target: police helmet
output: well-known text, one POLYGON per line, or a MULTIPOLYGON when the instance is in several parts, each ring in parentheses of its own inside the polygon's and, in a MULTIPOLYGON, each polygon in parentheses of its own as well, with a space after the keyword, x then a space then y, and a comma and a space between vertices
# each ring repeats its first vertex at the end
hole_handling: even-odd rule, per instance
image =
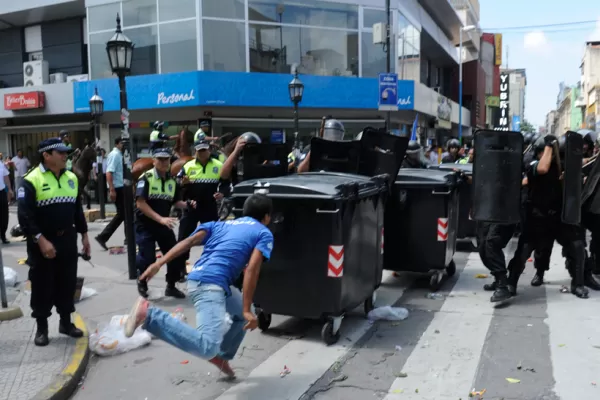
POLYGON ((59 133, 60 140, 61 139, 63 139, 65 137, 69 137, 69 132, 66 130, 61 130, 59 133))
POLYGON ((198 129, 195 135, 196 140, 204 140, 206 139, 206 135, 202 129, 198 129))
POLYGON ((460 147, 460 142, 456 139, 451 139, 447 142, 447 146, 446 146, 448 150, 451 148, 455 148, 459 149, 460 147))
POLYGON ((245 140, 247 144, 248 143, 255 143, 259 144, 263 141, 261 139, 256 133, 252 132, 245 132, 238 138, 241 140, 245 140))
POLYGON ((17 224, 11 228, 10 233, 12 237, 20 237, 25 236, 23 231, 19 224, 17 224))
POLYGON ((324 123, 323 138, 327 140, 338 141, 343 140, 345 132, 345 128, 341 122, 335 119, 329 119, 324 123))
POLYGON ((162 121, 155 121, 153 125, 153 129, 161 131, 164 125, 164 122, 162 121))
POLYGON ((535 141, 533 147, 534 145, 535 153, 537 154, 544 151, 546 145, 544 137, 539 136, 535 141))
POLYGON ((541 136, 539 133, 535 133, 532 138, 531 144, 535 144, 536 142, 541 136))
POLYGON ((533 133, 526 133, 523 138, 524 138, 524 145, 526 146, 530 145, 533 141, 534 135, 533 133))
POLYGON ((422 148, 419 142, 417 141, 411 140, 410 142, 409 140, 408 146, 406 152, 406 154, 415 154, 421 151, 422 148))
POLYGON ((565 154, 566 150, 566 135, 563 135, 558 138, 559 155, 560 153, 561 157, 565 154))

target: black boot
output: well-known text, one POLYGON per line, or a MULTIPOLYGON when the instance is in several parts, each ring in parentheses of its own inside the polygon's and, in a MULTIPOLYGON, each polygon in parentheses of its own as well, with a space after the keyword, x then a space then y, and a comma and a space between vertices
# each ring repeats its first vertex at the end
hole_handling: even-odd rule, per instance
POLYGON ((137 283, 137 287, 139 295, 145 298, 148 298, 148 290, 149 292, 148 286, 146 281, 142 281, 138 280, 137 283))
POLYGON ((493 294, 490 300, 493 303, 505 301, 511 298, 512 296, 508 286, 508 280, 505 274, 498 276, 496 281, 497 283, 497 288, 493 294))
POLYGON ((59 324, 59 333, 65 335, 69 336, 73 338, 79 338, 83 336, 83 332, 74 325, 71 321, 69 316, 61 316, 59 324))
POLYGON ((166 288, 165 291, 165 296, 172 297, 180 299, 182 299, 186 297, 184 293, 178 289, 177 288, 174 283, 169 283, 166 288))
POLYGON ((537 270, 537 271, 531 282, 531 286, 537 287, 541 286, 544 282, 544 275, 545 271, 543 270, 537 270))
POLYGON ((37 325, 37 330, 34 339, 34 344, 41 347, 49 345, 48 328, 48 324, 47 319, 43 318, 36 319, 37 325))
POLYGON ((571 283, 571 293, 575 295, 580 298, 588 298, 589 293, 587 288, 584 285, 585 278, 584 280, 585 271, 584 262, 574 266, 575 271, 574 272, 574 277, 571 283))
POLYGON ((590 289, 597 291, 599 291, 600 289, 600 284, 594 277, 592 273, 592 271, 594 266, 594 262, 592 258, 586 258, 585 268, 584 275, 584 285, 590 289))
POLYGON ((487 284, 484 285, 483 288, 486 291, 495 291, 497 288, 497 281, 495 280, 494 282, 487 284))

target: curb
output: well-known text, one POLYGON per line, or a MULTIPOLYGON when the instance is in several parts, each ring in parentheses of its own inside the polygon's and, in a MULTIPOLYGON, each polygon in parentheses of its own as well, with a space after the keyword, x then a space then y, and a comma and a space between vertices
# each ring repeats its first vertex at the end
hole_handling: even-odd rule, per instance
POLYGON ((76 327, 83 331, 84 336, 76 340, 74 351, 68 364, 56 378, 47 386, 35 395, 31 400, 67 400, 73 393, 76 389, 87 367, 90 357, 88 329, 80 314, 73 313, 73 321, 76 327))
POLYGON ((18 307, 9 307, 6 309, 0 309, 0 321, 8 321, 13 320, 19 318, 23 316, 23 313, 20 307, 16 306, 18 307))

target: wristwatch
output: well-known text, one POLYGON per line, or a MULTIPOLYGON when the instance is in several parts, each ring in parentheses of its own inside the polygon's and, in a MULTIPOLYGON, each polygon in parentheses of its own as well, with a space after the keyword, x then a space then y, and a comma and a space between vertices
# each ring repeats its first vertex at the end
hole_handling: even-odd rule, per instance
POLYGON ((43 234, 39 233, 38 234, 34 236, 33 241, 33 242, 37 244, 38 243, 40 238, 42 235, 43 234))

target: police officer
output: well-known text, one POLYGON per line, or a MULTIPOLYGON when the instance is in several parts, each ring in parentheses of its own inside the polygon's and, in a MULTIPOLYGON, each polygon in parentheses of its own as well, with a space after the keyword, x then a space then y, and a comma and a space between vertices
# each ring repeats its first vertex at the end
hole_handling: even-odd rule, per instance
MULTIPOLYGON (((323 135, 323 139, 334 141, 339 141, 343 140, 345 133, 345 129, 343 123, 335 119, 331 118, 326 120, 324 124, 323 135)), ((297 168, 298 172, 308 172, 310 164, 310 150, 304 159, 297 168)))
MULTIPOLYGON (((225 186, 240 153, 246 141, 240 138, 234 150, 224 163, 211 157, 210 144, 206 139, 195 142, 195 159, 185 163, 178 175, 182 186, 183 199, 195 201, 197 207, 185 209, 179 227, 179 241, 184 240, 195 230, 199 222, 217 221, 218 217, 217 200, 223 199, 223 194, 219 192, 220 182, 225 186)), ((189 256, 189 252, 182 256, 185 261, 189 256)))
POLYGON ((411 140, 409 141, 405 156, 403 162, 402 160, 401 168, 413 168, 424 169, 429 168, 429 164, 425 160, 422 151, 422 147, 418 141, 411 140))
POLYGON ((584 284, 585 245, 581 239, 579 226, 566 224, 561 221, 561 216, 563 204, 563 190, 561 182, 562 177, 558 176, 559 166, 554 160, 554 146, 557 141, 556 136, 548 135, 539 139, 536 145, 536 159, 532 162, 527 174, 528 196, 526 214, 526 222, 522 232, 523 240, 523 249, 510 267, 509 282, 511 293, 515 295, 518 280, 524 269, 527 259, 536 248, 545 248, 555 240, 561 245, 572 262, 572 272, 571 292, 581 298, 588 298, 588 291, 584 284))
POLYGON ((51 310, 54 305, 60 317, 59 332, 74 338, 82 337, 83 333, 71 321, 71 313, 75 312, 74 297, 76 288, 78 255, 77 242, 77 232, 82 235, 83 252, 89 256, 90 250, 87 226, 78 194, 78 180, 76 175, 66 169, 67 155, 70 150, 58 137, 42 141, 38 146, 38 151, 42 158, 41 163, 25 175, 23 183, 17 193, 19 223, 27 238, 28 262, 30 266, 29 277, 31 284, 31 299, 32 317, 36 319, 37 327, 34 342, 36 346, 45 346, 49 344, 47 319, 51 314, 51 310))
POLYGON ((160 148, 164 148, 167 140, 169 140, 169 136, 163 133, 164 122, 160 121, 156 121, 153 125, 153 130, 150 134, 149 141, 149 149, 152 153, 156 149, 160 148))
POLYGON ((200 141, 205 139, 210 136, 210 122, 206 120, 204 120, 200 122, 200 127, 196 132, 194 136, 194 142, 200 141))
POLYGON ((474 153, 474 148, 470 148, 472 149, 469 149, 468 154, 467 156, 462 158, 455 163, 459 164, 464 165, 473 163, 474 153))
POLYGON ((460 147, 460 142, 456 139, 450 139, 447 143, 447 153, 442 159, 442 163, 454 163, 458 160, 460 147))
MULTIPOLYGON (((173 205, 179 208, 195 208, 195 202, 191 200, 187 202, 180 201, 180 189, 175 179, 169 175, 171 151, 167 148, 159 148, 153 150, 154 168, 142 175, 138 181, 136 189, 135 228, 136 243, 139 249, 136 259, 136 265, 139 276, 144 273, 147 267, 156 261, 155 245, 157 244, 164 255, 177 243, 174 232, 172 230, 177 220, 170 217, 170 212, 173 205)), ((167 285, 164 295, 183 299, 186 295, 174 286, 185 270, 185 260, 179 258, 168 264, 166 279, 167 285)), ((148 298, 148 289, 147 282, 138 280, 138 291, 141 296, 148 298)))
POLYGON ((61 130, 59 133, 59 136, 63 144, 69 149, 69 153, 67 157, 66 169, 70 171, 72 170, 72 145, 70 141, 70 137, 69 132, 65 130, 61 130))

